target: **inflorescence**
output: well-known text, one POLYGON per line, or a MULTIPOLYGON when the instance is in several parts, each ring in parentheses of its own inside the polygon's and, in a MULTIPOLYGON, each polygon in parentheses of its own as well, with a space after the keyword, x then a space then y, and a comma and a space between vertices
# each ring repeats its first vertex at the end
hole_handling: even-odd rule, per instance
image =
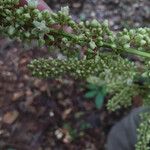
MULTIPOLYGON (((56 51, 63 56, 61 59, 56 59, 52 58, 46 59, 43 58, 34 60, 29 64, 29 68, 32 72, 33 75, 42 78, 56 78, 70 76, 75 78, 86 79, 89 83, 105 86, 107 94, 112 96, 111 97, 107 105, 108 109, 113 111, 122 107, 131 106, 133 97, 140 94, 143 98, 143 105, 149 105, 150 95, 149 93, 150 89, 150 28, 147 27, 128 30, 126 29, 117 33, 114 32, 109 28, 108 21, 100 22, 95 20, 76 23, 69 14, 68 7, 65 7, 56 13, 47 10, 43 11, 36 9, 37 4, 36 1, 28 0, 28 5, 19 6, 19 0, 0 0, 0 33, 8 37, 17 39, 26 42, 31 42, 32 40, 36 40, 40 46, 47 46, 49 50, 56 51), (141 56, 142 60, 142 65, 138 68, 135 63, 126 59, 124 54, 131 54, 137 56, 141 56), (69 32, 65 29, 69 27, 69 32)), ((145 133, 145 130, 149 131, 149 114, 143 114, 143 119, 146 123, 140 125, 138 141, 136 148, 138 150, 146 150, 147 145, 150 140, 150 132, 145 133)))

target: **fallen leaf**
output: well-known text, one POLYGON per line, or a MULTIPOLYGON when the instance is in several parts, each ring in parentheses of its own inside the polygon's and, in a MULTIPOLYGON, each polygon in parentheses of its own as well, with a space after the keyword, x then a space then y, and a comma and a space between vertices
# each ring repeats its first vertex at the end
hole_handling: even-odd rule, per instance
POLYGON ((63 113, 62 117, 64 118, 62 119, 66 119, 71 112, 72 110, 72 108, 68 108, 70 109, 66 109, 63 113))
POLYGON ((18 111, 14 110, 15 111, 6 112, 8 113, 4 114, 3 119, 2 119, 4 123, 9 124, 13 124, 11 123, 15 122, 19 115, 18 111))
POLYGON ((14 93, 12 97, 12 101, 14 101, 18 100, 22 97, 24 96, 24 92, 22 91, 14 93))

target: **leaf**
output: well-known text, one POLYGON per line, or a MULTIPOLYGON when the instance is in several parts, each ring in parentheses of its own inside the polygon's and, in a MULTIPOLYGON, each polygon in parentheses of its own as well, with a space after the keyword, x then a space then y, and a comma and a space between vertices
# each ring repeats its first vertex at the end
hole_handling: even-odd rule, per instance
POLYGON ((69 123, 64 123, 63 126, 65 129, 70 129, 71 127, 69 123))
POLYGON ((73 140, 78 137, 78 133, 77 129, 70 128, 72 129, 69 131, 69 133, 70 135, 73 140))
POLYGON ((92 98, 96 96, 97 92, 98 91, 90 91, 85 94, 85 98, 92 98))
POLYGON ((82 122, 80 126, 80 130, 85 130, 91 128, 91 124, 87 122, 82 122))
POLYGON ((101 86, 100 91, 104 97, 107 93, 107 90, 106 85, 102 85, 104 86, 101 86))
POLYGON ((39 22, 41 21, 33 21, 34 26, 41 31, 43 31, 45 33, 49 32, 49 28, 46 26, 46 22, 44 21, 39 22))
POLYGON ((102 105, 104 101, 104 95, 102 93, 98 93, 98 95, 96 97, 95 102, 96 108, 99 108, 97 109, 101 108, 102 105))
POLYGON ((87 87, 88 89, 95 90, 98 88, 97 85, 93 84, 88 84, 87 87))

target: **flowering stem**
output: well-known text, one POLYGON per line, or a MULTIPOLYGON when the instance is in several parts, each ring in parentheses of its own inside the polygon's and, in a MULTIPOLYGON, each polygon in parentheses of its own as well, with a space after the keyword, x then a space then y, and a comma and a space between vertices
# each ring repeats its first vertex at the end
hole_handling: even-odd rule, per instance
POLYGON ((145 52, 143 51, 139 51, 135 49, 131 48, 127 49, 125 49, 126 52, 134 54, 141 56, 150 58, 150 53, 145 52))
MULTIPOLYGON (((127 48, 129 49, 125 49, 123 50, 129 53, 130 53, 144 57, 146 57, 150 58, 150 53, 142 51, 137 50, 133 48, 127 48)), ((105 42, 103 46, 105 47, 109 47, 113 49, 114 49, 113 45, 106 42, 105 42)), ((120 48, 114 48, 119 50, 122 51, 122 49, 120 48)))
MULTIPOLYGON (((142 51, 137 50, 132 48, 127 48, 129 49, 125 49, 123 50, 129 53, 130 53, 144 57, 146 57, 150 58, 150 53, 142 51)), ((64 32, 63 30, 58 30, 58 31, 54 29, 51 29, 51 33, 52 31, 53 33, 61 35, 65 37, 71 38, 75 40, 76 40, 76 36, 71 33, 64 32)), ((114 49, 113 45, 106 42, 105 41, 102 47, 109 47, 114 49)), ((122 51, 122 49, 120 48, 115 48, 117 49, 122 51)))

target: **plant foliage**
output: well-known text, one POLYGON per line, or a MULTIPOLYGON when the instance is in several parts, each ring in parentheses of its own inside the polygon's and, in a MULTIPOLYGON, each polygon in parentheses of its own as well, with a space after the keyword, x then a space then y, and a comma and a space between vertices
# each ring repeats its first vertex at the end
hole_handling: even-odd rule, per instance
MULTIPOLYGON (((56 50, 64 56, 63 59, 56 59, 52 58, 46 59, 42 58, 37 60, 33 60, 29 65, 29 69, 31 70, 33 75, 42 78, 54 78, 63 77, 67 75, 75 78, 86 79, 90 84, 94 84, 99 87, 105 87, 105 95, 98 94, 93 91, 85 96, 90 97, 97 95, 96 102, 97 107, 100 107, 106 94, 112 95, 107 105, 108 109, 114 111, 122 107, 126 107, 132 105, 132 98, 140 94, 143 98, 143 105, 149 105, 150 95, 150 28, 145 27, 143 28, 130 29, 130 30, 125 29, 117 33, 114 32, 110 29, 107 21, 99 22, 95 20, 76 23, 69 14, 68 7, 63 8, 57 13, 46 11, 40 11, 36 9, 37 4, 36 1, 28 0, 28 5, 21 7, 19 5, 19 0, 0 0, 0 34, 8 37, 17 39, 26 42, 31 42, 32 40, 36 40, 40 46, 46 45, 51 50, 56 50), (139 57, 142 61, 141 65, 137 66, 135 62, 132 62, 125 58, 125 54, 131 54, 139 57), (66 26, 72 30, 70 33, 65 30, 66 26)), ((147 145, 150 140, 149 113, 143 115, 143 121, 139 128, 139 133, 138 142, 136 148, 138 150, 148 149, 147 145)))

